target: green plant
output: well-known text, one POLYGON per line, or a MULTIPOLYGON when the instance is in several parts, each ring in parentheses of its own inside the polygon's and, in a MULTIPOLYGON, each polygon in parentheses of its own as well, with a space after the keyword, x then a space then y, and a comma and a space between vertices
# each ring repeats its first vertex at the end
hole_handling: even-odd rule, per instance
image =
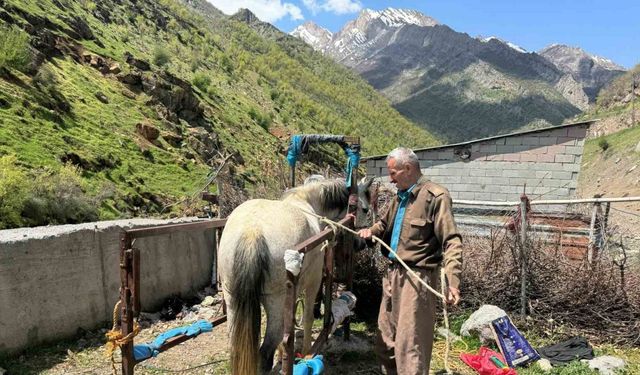
POLYGON ((29 43, 29 35, 20 29, 14 26, 9 27, 5 26, 0 26, 0 67, 13 68, 22 71, 26 70, 31 61, 31 55, 29 43))
POLYGON ((11 155, 0 157, 0 229, 18 227, 23 224, 23 220, 20 214, 30 191, 30 185, 26 173, 16 165, 17 160, 15 156, 11 155))
POLYGON ((171 56, 168 50, 163 47, 163 46, 158 45, 154 48, 152 60, 154 64, 161 67, 167 64, 171 61, 171 56))
POLYGON ((205 93, 211 83, 211 79, 210 77, 207 73, 200 71, 199 71, 194 74, 193 83, 201 92, 205 93))
POLYGON ((607 151, 605 150, 609 149, 610 145, 607 139, 606 138, 602 138, 598 141, 598 145, 602 151, 607 151))
POLYGON ((67 163, 58 172, 47 172, 39 174, 35 179, 32 195, 26 200, 23 208, 22 215, 27 225, 34 226, 52 224, 71 224, 98 220, 98 205, 85 193, 87 186, 81 177, 78 168, 67 163))

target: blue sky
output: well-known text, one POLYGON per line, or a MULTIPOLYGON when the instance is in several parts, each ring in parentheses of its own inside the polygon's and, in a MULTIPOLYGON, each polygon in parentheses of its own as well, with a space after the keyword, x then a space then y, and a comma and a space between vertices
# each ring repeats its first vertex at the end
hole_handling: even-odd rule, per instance
POLYGON ((537 51, 553 43, 557 43, 580 47, 593 54, 608 58, 629 69, 640 62, 640 0, 428 0, 401 0, 391 1, 369 0, 207 0, 227 14, 231 14, 241 7, 251 9, 260 19, 271 23, 283 31, 288 32, 309 19, 335 33, 348 21, 355 18, 361 9, 367 8, 379 10, 389 7, 414 9, 432 17, 458 31, 474 36, 495 36, 518 45, 529 51, 537 51))

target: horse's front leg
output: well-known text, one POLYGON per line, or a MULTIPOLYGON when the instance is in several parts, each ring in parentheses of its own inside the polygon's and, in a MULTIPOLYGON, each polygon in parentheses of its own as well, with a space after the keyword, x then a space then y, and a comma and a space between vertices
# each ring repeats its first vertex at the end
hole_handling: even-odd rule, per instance
POLYGON ((306 291, 305 296, 304 308, 303 315, 303 326, 304 330, 303 345, 302 353, 305 355, 309 354, 311 348, 312 336, 312 329, 314 318, 313 310, 314 304, 316 297, 319 288, 316 287, 306 291))

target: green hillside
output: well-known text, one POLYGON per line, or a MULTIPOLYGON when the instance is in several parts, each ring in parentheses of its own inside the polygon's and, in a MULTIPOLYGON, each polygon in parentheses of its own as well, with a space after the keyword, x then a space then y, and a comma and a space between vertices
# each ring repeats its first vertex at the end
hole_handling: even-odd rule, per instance
MULTIPOLYGON (((635 96, 631 94, 632 83, 634 75, 640 78, 640 64, 616 79, 599 93, 596 106, 588 112, 582 115, 579 119, 594 118, 599 119, 591 127, 592 136, 585 143, 582 168, 580 178, 580 191, 582 196, 590 197, 596 194, 603 194, 616 197, 625 196, 640 196, 640 170, 638 166, 640 162, 640 89, 636 88, 635 96)), ((627 207, 638 209, 637 205, 631 204, 627 207)))
MULTIPOLYGON (((198 194, 209 174, 229 155, 228 169, 231 185, 251 195, 276 195, 282 188, 287 169, 283 155, 291 133, 329 133, 361 136, 364 154, 381 154, 398 145, 423 146, 437 143, 435 138, 399 115, 383 97, 355 74, 312 51, 306 44, 286 36, 265 38, 245 23, 224 16, 214 9, 202 12, 203 2, 189 1, 198 11, 170 0, 130 0, 96 1, 46 0, 36 1, 0 0, 0 201, 0 228, 185 212, 185 199, 198 194)), ((313 154, 306 171, 340 167, 344 159, 338 147, 324 147, 322 152, 313 154)))

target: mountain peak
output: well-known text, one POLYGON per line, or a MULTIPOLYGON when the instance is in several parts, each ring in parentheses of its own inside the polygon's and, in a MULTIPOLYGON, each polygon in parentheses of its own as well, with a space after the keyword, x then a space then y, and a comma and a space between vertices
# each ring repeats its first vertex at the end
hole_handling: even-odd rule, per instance
POLYGON ((483 37, 478 37, 478 39, 485 43, 491 42, 493 40, 497 41, 504 44, 508 46, 514 50, 521 53, 527 53, 529 52, 525 49, 515 44, 502 39, 494 36, 493 36, 485 38, 483 37))
POLYGON ((400 27, 406 25, 412 24, 420 26, 434 26, 440 24, 438 21, 418 11, 407 9, 398 9, 390 7, 380 11, 376 11, 371 9, 364 9, 360 12, 359 19, 362 18, 368 20, 378 19, 386 25, 390 27, 400 27))
POLYGON ((257 21, 260 22, 260 21, 256 15, 248 9, 246 8, 240 8, 232 17, 233 19, 244 22, 248 24, 249 24, 253 23, 257 21))
POLYGON ((567 65, 572 62, 576 63, 583 59, 588 59, 593 60, 595 64, 606 70, 626 71, 627 70, 623 67, 606 58, 592 54, 579 47, 570 46, 561 44, 553 44, 544 48, 537 53, 551 60, 553 60, 556 65, 567 65))
POLYGON ((329 42, 330 42, 333 35, 330 31, 322 27, 311 21, 307 21, 294 29, 290 34, 293 36, 297 37, 313 47, 316 50, 322 51, 329 42))

